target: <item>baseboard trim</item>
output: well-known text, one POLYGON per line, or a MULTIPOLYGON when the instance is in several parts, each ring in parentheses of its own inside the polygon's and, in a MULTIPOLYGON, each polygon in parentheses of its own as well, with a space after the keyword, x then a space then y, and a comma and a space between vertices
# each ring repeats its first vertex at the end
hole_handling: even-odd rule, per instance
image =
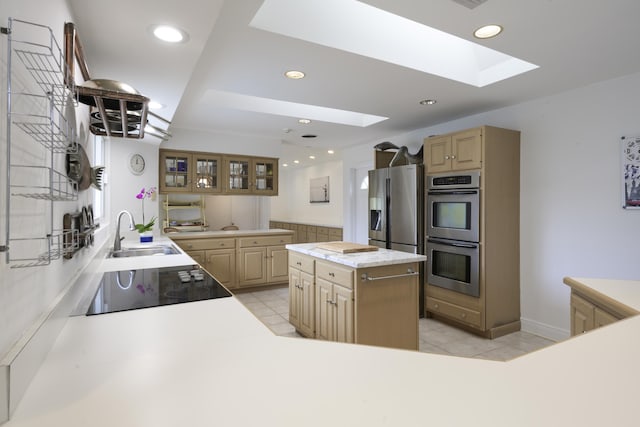
POLYGON ((560 328, 550 325, 536 321, 531 319, 521 318, 522 331, 528 332, 551 340, 557 342, 562 341, 570 337, 570 331, 565 329, 560 328))

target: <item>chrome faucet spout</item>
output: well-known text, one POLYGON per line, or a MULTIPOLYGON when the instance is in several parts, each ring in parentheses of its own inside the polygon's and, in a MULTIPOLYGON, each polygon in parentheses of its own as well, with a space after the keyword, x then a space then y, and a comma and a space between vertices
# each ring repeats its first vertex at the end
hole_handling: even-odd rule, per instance
POLYGON ((135 230, 135 222, 131 213, 125 210, 119 212, 117 216, 117 220, 115 236, 114 240, 113 251, 117 251, 121 250, 121 242, 124 238, 120 238, 120 230, 121 218, 125 213, 129 219, 129 230, 135 230))

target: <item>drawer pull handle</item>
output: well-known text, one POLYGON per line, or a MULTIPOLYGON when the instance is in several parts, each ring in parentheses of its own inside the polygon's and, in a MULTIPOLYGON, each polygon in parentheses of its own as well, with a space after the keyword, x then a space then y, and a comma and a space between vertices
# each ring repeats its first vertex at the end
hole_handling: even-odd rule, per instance
POLYGON ((363 273, 361 276, 361 280, 364 281, 369 281, 382 280, 396 278, 419 275, 419 272, 415 272, 411 269, 407 269, 407 273, 394 275, 375 277, 369 277, 367 273, 363 273))
POLYGON ((436 303, 434 306, 435 309, 439 309, 439 304, 436 303))
POLYGON ((329 276, 331 277, 335 277, 335 274, 333 272, 329 272, 329 276))
POLYGON ((295 263, 298 265, 300 266, 303 264, 299 261, 295 263))
POLYGON ((466 318, 467 314, 466 313, 462 313, 461 316, 463 319, 466 318))

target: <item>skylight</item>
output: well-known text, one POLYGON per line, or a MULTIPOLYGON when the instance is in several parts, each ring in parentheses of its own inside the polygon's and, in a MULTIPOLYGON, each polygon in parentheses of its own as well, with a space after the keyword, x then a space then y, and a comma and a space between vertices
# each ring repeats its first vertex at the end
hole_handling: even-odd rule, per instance
POLYGON ((355 0, 265 0, 250 23, 252 27, 387 62, 479 87, 485 86, 534 69, 539 66, 508 55, 355 0))
POLYGON ((366 127, 389 118, 378 116, 343 110, 306 104, 302 104, 274 99, 258 97, 230 92, 214 90, 207 90, 203 97, 203 101, 209 105, 222 107, 246 111, 250 111, 290 117, 298 117, 302 116, 312 120, 328 122, 361 127, 366 127))

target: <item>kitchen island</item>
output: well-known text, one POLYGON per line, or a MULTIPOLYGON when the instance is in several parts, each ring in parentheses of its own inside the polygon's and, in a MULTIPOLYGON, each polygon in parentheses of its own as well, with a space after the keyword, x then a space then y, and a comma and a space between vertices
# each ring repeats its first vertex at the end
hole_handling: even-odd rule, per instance
MULTIPOLYGON (((357 426, 512 426, 636 426, 639 418, 636 394, 640 372, 640 344, 636 338, 640 331, 640 316, 632 317, 507 362, 499 362, 305 339, 274 336, 234 298, 221 299, 95 316, 69 319, 6 427, 188 426, 357 426)), ((640 281, 627 281, 626 292, 619 294, 621 303, 639 311, 640 281)), ((616 281, 597 282, 599 293, 618 288, 616 281)), ((588 288, 591 279, 575 279, 588 288)))
POLYGON ((289 252, 289 320, 299 333, 307 337, 342 342, 373 345, 403 349, 418 350, 419 345, 418 334, 420 267, 426 256, 342 242, 329 242, 286 245, 289 252), (362 252, 341 253, 328 248, 349 248, 353 250, 366 249, 362 252))

